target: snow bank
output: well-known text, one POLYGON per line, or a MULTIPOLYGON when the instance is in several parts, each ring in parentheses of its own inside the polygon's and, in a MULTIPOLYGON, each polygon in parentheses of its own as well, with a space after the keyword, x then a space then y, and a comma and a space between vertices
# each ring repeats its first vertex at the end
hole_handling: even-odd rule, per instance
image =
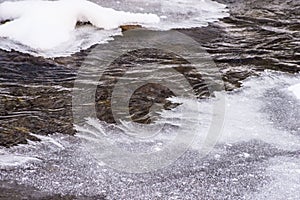
POLYGON ((91 0, 92 2, 85 0, 60 0, 56 1, 36 0, 26 0, 0 3, 0 21, 13 20, 0 26, 0 49, 9 51, 13 49, 21 52, 28 53, 35 56, 54 57, 68 56, 81 50, 86 49, 96 44, 106 43, 111 40, 117 35, 122 35, 121 31, 118 27, 124 24, 139 24, 147 28, 157 30, 167 30, 177 28, 183 28, 202 27, 229 15, 225 5, 209 0, 124 0, 120 1, 102 0, 91 0), (85 26, 75 27, 77 21, 85 22, 90 21, 94 26, 85 26))
POLYGON ((90 22, 96 27, 106 29, 104 30, 117 29, 120 25, 127 24, 144 24, 159 23, 159 17, 153 14, 130 13, 102 7, 94 3, 84 0, 65 0, 53 1, 29 0, 28 1, 6 2, 0 4, 0 21, 13 20, 0 26, 0 37, 6 37, 21 43, 34 49, 40 49, 42 50, 54 48, 61 44, 70 40, 72 36, 72 32, 75 28, 77 22, 90 22))

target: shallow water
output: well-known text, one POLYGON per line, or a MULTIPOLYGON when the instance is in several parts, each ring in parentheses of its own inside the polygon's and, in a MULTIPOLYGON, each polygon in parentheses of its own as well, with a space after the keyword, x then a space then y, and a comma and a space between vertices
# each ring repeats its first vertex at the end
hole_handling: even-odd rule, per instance
MULTIPOLYGON (((86 57, 98 47, 95 47, 66 58, 47 59, 37 58, 16 52, 0 52, 0 95, 1 145, 11 146, 17 143, 26 143, 26 139, 41 140, 41 142, 29 141, 29 145, 21 145, 7 149, 0 148, 0 180, 1 198, 25 196, 29 199, 51 198, 81 199, 142 199, 164 198, 183 199, 194 198, 209 199, 299 199, 299 158, 300 152, 299 139, 299 101, 293 93, 288 90, 290 86, 299 83, 299 31, 299 2, 295 1, 221 1, 231 8, 231 16, 204 28, 180 30, 201 44, 211 56, 220 72, 226 92, 217 91, 216 96, 226 94, 225 106, 226 110, 222 132, 214 149, 203 159, 203 138, 211 125, 213 109, 217 98, 207 98, 206 87, 198 87, 198 99, 177 99, 182 105, 174 104, 175 98, 168 101, 163 98, 156 99, 157 102, 173 106, 173 110, 157 108, 139 122, 167 121, 164 133, 148 141, 133 141, 128 139, 128 134, 136 134, 140 129, 127 123, 119 125, 100 123, 94 117, 83 119, 86 124, 77 126, 78 134, 74 136, 72 109, 72 95, 71 90, 82 63, 92 64, 86 57), (99 144, 103 145, 103 138, 115 142, 124 150, 134 152, 159 151, 174 138, 174 134, 182 131, 203 133, 195 141, 188 151, 167 167, 150 172, 138 174, 119 172, 115 166, 100 159, 99 144), (90 131, 99 137, 91 137, 90 131), (159 115, 152 115, 158 110, 159 115), (180 124, 190 124, 185 127, 180 124)), ((114 83, 114 77, 119 78, 127 65, 139 64, 139 58, 149 57, 143 70, 133 71, 133 74, 146 73, 154 73, 146 68, 150 62, 166 63, 165 68, 170 64, 187 63, 180 58, 160 51, 147 50, 127 55, 106 71, 102 89, 114 83)), ((143 111, 136 119, 148 112, 148 100, 136 98, 133 104, 137 111, 143 111)), ((164 88, 158 87, 155 92, 143 87, 137 96, 146 91, 150 95, 172 94, 164 88)), ((103 120, 110 122, 112 116, 105 108, 102 114, 103 120)), ((196 85, 201 83, 201 77, 196 76, 196 85)), ((174 83, 182 81, 176 77, 174 83)), ((94 85, 93 81, 83 83, 94 85)), ((134 76, 130 80, 135 81, 134 76)))

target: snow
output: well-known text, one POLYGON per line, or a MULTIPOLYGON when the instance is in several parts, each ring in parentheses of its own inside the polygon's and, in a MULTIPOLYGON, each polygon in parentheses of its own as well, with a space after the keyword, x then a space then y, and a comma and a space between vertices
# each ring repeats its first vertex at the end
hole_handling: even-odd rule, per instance
POLYGON ((7 2, 0 4, 0 21, 13 20, 0 26, 0 36, 9 38, 35 49, 42 49, 42 50, 54 48, 60 44, 66 42, 70 39, 78 21, 83 22, 89 22, 98 28, 102 28, 106 30, 117 29, 120 25, 129 24, 145 24, 158 23, 160 19, 157 15, 151 14, 130 13, 102 7, 94 3, 84 0, 69 0, 51 1, 29 0, 30 1, 7 2))
POLYGON ((124 0, 120 1, 102 0, 91 0, 92 2, 84 0, 68 0, 50 1, 34 0, 7 2, 1 3, 5 0, 0 0, 0 21, 7 19, 14 21, 0 25, 0 49, 8 51, 14 50, 30 54, 34 56, 41 56, 49 58, 57 57, 68 56, 97 44, 101 44, 106 43, 114 39, 114 36, 122 35, 121 31, 118 27, 123 24, 139 24, 148 29, 161 30, 168 30, 176 28, 186 28, 207 26, 211 22, 217 21, 221 18, 228 16, 228 10, 225 5, 209 0, 154 0, 150 1, 144 0, 124 0), (94 26, 83 26, 75 27, 77 21, 90 21, 94 26))
POLYGON ((299 99, 300 99, 300 83, 295 85, 294 85, 290 87, 289 86, 289 91, 293 92, 295 96, 299 99))

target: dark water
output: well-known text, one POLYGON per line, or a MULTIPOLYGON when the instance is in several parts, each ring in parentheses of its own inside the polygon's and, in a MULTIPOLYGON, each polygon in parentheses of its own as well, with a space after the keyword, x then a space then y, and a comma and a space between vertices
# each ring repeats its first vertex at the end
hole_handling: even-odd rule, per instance
MULTIPOLYGON (((300 72, 300 2, 296 0, 247 0, 243 1, 233 0, 219 0, 219 2, 229 5, 231 16, 209 25, 208 27, 183 30, 178 30, 188 35, 198 42, 209 52, 220 71, 227 91, 235 90, 243 85, 242 81, 251 76, 258 76, 265 70, 272 70, 294 74, 300 72)), ((10 147, 19 144, 27 144, 28 140, 39 141, 31 133, 43 135, 58 133, 74 135, 75 131, 73 127, 71 90, 79 67, 91 49, 69 57, 52 59, 37 58, 17 52, 7 52, 0 50, 0 146, 10 147)), ((210 167, 192 170, 194 166, 189 166, 189 161, 184 164, 183 170, 171 169, 163 171, 166 175, 152 174, 143 176, 133 177, 143 181, 134 183, 130 187, 128 193, 133 196, 132 188, 138 188, 149 184, 158 185, 169 180, 174 182, 179 191, 191 199, 243 199, 248 191, 256 191, 268 181, 268 177, 260 173, 265 170, 263 163, 271 158, 283 155, 299 158, 299 152, 293 152, 281 151, 261 141, 252 141, 247 143, 236 144, 226 149, 228 153, 225 159, 218 162, 212 160, 207 162, 210 167), (256 156, 250 160, 237 158, 242 151, 252 153, 256 156), (241 184, 237 185, 232 182, 226 182, 225 179, 233 179, 238 177, 241 184), (182 182, 186 182, 194 187, 189 193, 189 187, 181 186, 182 182), (198 180, 193 184, 189 183, 190 180, 198 180), (252 177, 244 175, 249 173, 254 175, 252 177), (194 193, 201 196, 193 196, 194 193), (193 191, 198 189, 198 193, 193 191)), ((0 181, 0 199, 87 199, 88 197, 80 197, 48 194, 29 187, 0 181)), ((159 103, 169 104, 165 99, 173 94, 164 88, 152 86, 156 91, 142 87, 141 92, 154 96, 159 103)), ((153 102, 145 102, 144 97, 133 101, 132 112, 145 116, 153 102)), ((99 117, 105 121, 112 122, 107 106, 100 111, 99 117)), ((88 198, 99 199, 113 196, 107 188, 107 194, 88 198)), ((115 196, 126 198, 120 194, 127 193, 120 189, 115 191, 115 196)), ((297 132, 299 126, 295 123, 287 128, 297 132)), ((165 196, 171 191, 165 187, 160 192, 165 196)), ((273 111, 273 116, 279 124, 283 122, 273 111)), ((165 55, 160 55, 162 60, 175 60, 165 55)), ((201 76, 192 76, 197 79, 195 85, 201 83, 201 76)), ((136 120, 145 123, 149 122, 148 118, 141 121, 138 114, 136 120)), ((135 56, 139 58, 144 56, 145 52, 139 52, 135 56)), ((119 178, 109 180, 113 184, 118 184, 119 178)), ((100 98, 101 102, 110 98, 104 94, 104 99, 100 98)), ((204 164, 200 161, 192 164, 201 166, 204 164)), ((200 87, 200 93, 205 91, 205 87, 200 87)), ((190 155, 188 153, 184 159, 188 160, 190 155)), ((125 182, 119 185, 124 187, 125 182)), ((181 194, 176 194, 179 199, 181 194)))

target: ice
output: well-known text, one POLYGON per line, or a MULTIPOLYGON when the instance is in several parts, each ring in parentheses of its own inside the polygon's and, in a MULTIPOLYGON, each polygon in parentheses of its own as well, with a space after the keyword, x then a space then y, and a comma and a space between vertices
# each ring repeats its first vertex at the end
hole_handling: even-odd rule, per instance
POLYGON ((136 12, 142 9, 151 13, 156 13, 159 17, 160 15, 161 23, 150 25, 156 28, 161 30, 165 30, 177 28, 187 28, 207 26, 209 22, 213 22, 230 15, 229 14, 226 5, 210 0, 154 0, 150 1, 142 0, 123 0, 118 4, 114 3, 114 1, 100 0, 96 0, 99 4, 114 8, 116 9, 134 11, 136 12))
POLYGON ((279 157, 269 160, 269 166, 265 172, 272 177, 271 182, 262 188, 256 194, 251 197, 255 200, 266 199, 271 199, 275 200, 288 199, 295 200, 300 198, 300 192, 299 194, 300 186, 300 160, 296 158, 288 157, 290 158, 284 157, 279 157))
POLYGON ((290 150, 295 150, 300 149, 299 126, 299 122, 300 118, 298 105, 287 91, 290 86, 298 82, 299 77, 298 75, 294 78, 286 77, 279 73, 267 72, 262 78, 253 78, 244 82, 242 88, 227 96, 227 111, 225 121, 224 132, 222 140, 228 143, 255 140, 260 140, 273 145, 279 149, 290 150), (280 105, 276 104, 280 101, 280 105))

